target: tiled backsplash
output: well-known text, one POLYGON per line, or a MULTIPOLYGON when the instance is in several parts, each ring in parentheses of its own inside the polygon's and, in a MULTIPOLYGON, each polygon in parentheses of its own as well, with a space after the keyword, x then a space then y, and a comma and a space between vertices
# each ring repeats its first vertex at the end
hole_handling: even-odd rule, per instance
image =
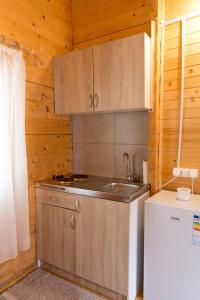
POLYGON ((125 151, 128 153, 131 159, 131 164, 132 172, 141 177, 142 175, 142 161, 147 159, 148 147, 147 149, 148 131, 148 112, 129 112, 125 113, 99 114, 79 115, 81 116, 73 116, 73 172, 99 176, 104 176, 120 178, 127 178, 127 172, 126 163, 123 162, 122 155, 125 151))

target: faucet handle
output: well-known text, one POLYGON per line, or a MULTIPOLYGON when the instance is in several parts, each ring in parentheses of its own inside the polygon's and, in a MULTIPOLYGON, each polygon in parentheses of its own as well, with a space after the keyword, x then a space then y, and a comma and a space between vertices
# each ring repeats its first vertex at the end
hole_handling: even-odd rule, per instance
POLYGON ((123 162, 125 162, 125 160, 129 160, 129 154, 126 152, 122 154, 123 162))

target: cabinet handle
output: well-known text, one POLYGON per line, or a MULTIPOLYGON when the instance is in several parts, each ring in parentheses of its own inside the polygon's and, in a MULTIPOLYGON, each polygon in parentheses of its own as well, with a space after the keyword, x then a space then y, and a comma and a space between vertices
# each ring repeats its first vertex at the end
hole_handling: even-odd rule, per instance
POLYGON ((178 217, 171 216, 171 220, 178 221, 180 221, 180 218, 178 217))
POLYGON ((97 107, 98 105, 99 99, 97 94, 95 94, 94 97, 94 106, 97 107))
POLYGON ((72 230, 73 229, 76 227, 76 216, 74 213, 71 217, 70 222, 72 230))
POLYGON ((79 213, 80 211, 80 203, 78 199, 76 201, 75 207, 76 205, 76 212, 79 213))
POLYGON ((54 196, 49 196, 49 199, 52 200, 58 201, 58 197, 54 196))
POLYGON ((91 94, 89 97, 89 107, 93 107, 93 96, 91 94))

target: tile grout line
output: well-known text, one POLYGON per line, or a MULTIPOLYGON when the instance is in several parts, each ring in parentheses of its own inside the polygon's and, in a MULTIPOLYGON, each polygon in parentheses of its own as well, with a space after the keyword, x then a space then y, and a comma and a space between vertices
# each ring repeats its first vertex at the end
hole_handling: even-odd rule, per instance
POLYGON ((148 146, 148 144, 136 144, 122 143, 118 143, 106 142, 108 143, 102 142, 85 142, 87 143, 81 142, 75 142, 72 144, 81 145, 112 145, 116 144, 114 145, 125 146, 148 146))
POLYGON ((116 173, 116 113, 114 113, 114 160, 113 158, 114 165, 114 169, 113 167, 114 172, 113 177, 115 177, 116 173))
POLYGON ((71 140, 72 144, 72 162, 71 171, 73 174, 74 170, 74 119, 72 115, 71 118, 71 128, 72 142, 71 140))

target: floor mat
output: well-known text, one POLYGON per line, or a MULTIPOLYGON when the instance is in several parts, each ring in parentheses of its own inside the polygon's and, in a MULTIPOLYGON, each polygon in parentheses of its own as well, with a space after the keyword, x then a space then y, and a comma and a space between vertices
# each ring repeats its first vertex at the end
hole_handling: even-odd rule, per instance
POLYGON ((92 293, 87 290, 49 273, 44 271, 40 269, 33 272, 26 277, 18 283, 0 295, 0 300, 64 300, 62 299, 71 300, 105 300, 106 298, 100 296, 92 293))

